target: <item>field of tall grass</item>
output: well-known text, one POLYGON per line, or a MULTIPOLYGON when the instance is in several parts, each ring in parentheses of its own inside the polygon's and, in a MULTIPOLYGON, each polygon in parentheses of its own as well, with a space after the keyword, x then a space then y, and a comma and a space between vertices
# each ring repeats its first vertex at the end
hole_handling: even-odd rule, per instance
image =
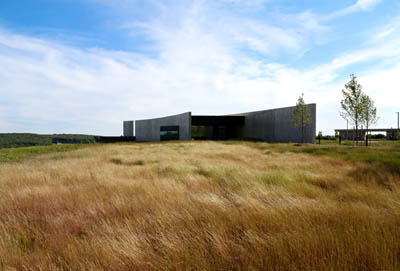
POLYGON ((54 152, 0 163, 0 270, 400 270, 400 174, 396 169, 396 161, 400 160, 400 149, 396 146, 375 147, 367 149, 331 146, 256 143, 246 142, 169 142, 98 145, 64 152, 54 152))

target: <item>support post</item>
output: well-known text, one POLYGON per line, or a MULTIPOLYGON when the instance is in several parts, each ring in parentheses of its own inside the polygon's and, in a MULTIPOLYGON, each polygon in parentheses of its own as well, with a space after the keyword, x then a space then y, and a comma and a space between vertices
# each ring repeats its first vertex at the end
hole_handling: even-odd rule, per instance
POLYGON ((400 133, 399 129, 400 131, 399 126, 399 114, 400 112, 396 112, 398 117, 398 121, 397 125, 398 123, 397 132, 397 136, 396 138, 398 141, 399 137, 399 131, 400 133))

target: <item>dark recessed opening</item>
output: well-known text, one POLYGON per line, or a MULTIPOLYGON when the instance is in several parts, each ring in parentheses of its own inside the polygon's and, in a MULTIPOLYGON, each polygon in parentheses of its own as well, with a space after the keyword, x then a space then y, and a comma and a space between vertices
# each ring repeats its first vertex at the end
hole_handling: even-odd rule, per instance
POLYGON ((240 128, 244 126, 245 120, 245 116, 192 116, 192 138, 196 139, 207 140, 219 140, 236 139, 240 138, 239 133, 240 128))

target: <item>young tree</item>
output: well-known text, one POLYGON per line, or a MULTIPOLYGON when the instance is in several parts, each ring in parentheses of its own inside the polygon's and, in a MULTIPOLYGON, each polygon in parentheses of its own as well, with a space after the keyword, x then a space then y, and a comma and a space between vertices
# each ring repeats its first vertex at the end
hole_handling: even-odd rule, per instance
POLYGON ((363 117, 363 111, 364 105, 362 104, 366 101, 363 98, 362 86, 358 83, 355 75, 351 73, 350 77, 350 81, 345 85, 345 90, 341 90, 344 98, 341 102, 341 110, 340 115, 345 119, 351 122, 355 127, 356 136, 358 136, 358 126, 362 123, 363 117))
POLYGON ((366 146, 368 146, 368 130, 370 126, 376 124, 378 120, 378 118, 376 114, 377 111, 373 101, 368 95, 363 95, 362 98, 363 109, 362 112, 362 119, 364 126, 365 124, 367 136, 366 137, 366 146))
POLYGON ((306 142, 305 141, 306 130, 306 126, 310 124, 311 122, 311 114, 307 106, 304 101, 304 94, 302 93, 298 100, 294 109, 294 113, 293 120, 294 118, 293 124, 295 127, 299 127, 301 128, 302 138, 302 143, 306 142))
POLYGON ((322 131, 319 131, 318 134, 318 143, 321 144, 321 140, 322 136, 323 136, 322 131))

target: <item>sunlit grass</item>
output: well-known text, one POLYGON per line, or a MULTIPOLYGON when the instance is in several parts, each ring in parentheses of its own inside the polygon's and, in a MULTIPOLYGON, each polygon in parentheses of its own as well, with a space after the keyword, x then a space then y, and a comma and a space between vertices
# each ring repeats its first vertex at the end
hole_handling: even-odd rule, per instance
POLYGON ((0 269, 73 270, 391 270, 400 270, 400 213, 399 174, 379 158, 385 153, 395 161, 398 155, 396 147, 358 149, 350 147, 259 143, 249 142, 173 142, 167 143, 116 144, 94 146, 68 152, 46 154, 16 162, 0 164, 0 269))
MULTIPOLYGON (((361 146, 340 145, 338 144, 323 142, 325 143, 320 145, 316 144, 313 145, 309 144, 271 144, 260 142, 245 142, 249 146, 262 150, 274 151, 283 153, 287 152, 302 153, 307 153, 318 156, 326 156, 352 162, 361 162, 368 163, 374 166, 384 167, 384 170, 389 170, 400 174, 400 141, 395 141, 383 142, 381 141, 372 143, 369 147, 361 146)), ((236 141, 224 143, 227 144, 236 144, 236 141)))

